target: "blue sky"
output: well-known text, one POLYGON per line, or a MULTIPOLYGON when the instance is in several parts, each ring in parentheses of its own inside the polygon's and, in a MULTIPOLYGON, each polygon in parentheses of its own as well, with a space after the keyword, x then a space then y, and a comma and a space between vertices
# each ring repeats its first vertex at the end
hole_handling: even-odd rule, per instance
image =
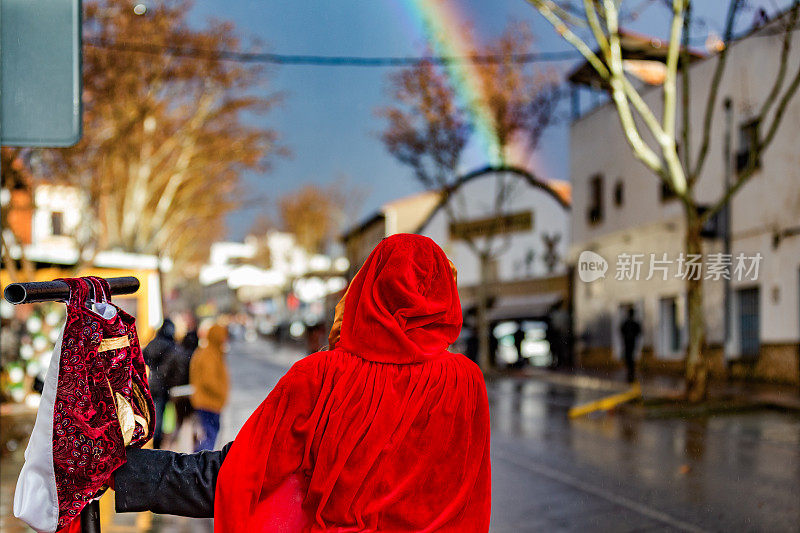
MULTIPOLYGON (((349 225, 373 211, 384 202, 422 190, 408 169, 399 164, 386 152, 377 135, 384 123, 374 114, 377 108, 390 103, 387 93, 387 77, 391 68, 275 66, 268 70, 272 89, 286 93, 282 105, 265 118, 266 125, 279 131, 282 141, 294 154, 289 158, 276 160, 270 173, 246 175, 245 182, 250 197, 264 197, 264 204, 251 205, 228 216, 229 238, 241 239, 261 212, 270 212, 279 197, 307 183, 327 184, 345 175, 350 186, 364 191, 364 201, 358 209, 347 214, 349 225)), ((233 21, 242 37, 259 39, 270 52, 285 54, 368 56, 414 56, 423 53, 425 43, 407 3, 399 0, 326 0, 276 1, 254 0, 197 0, 190 17, 198 26, 209 17, 233 21)), ((461 14, 473 24, 480 40, 498 36, 512 20, 529 23, 537 39, 537 51, 557 51, 570 49, 526 0, 497 0, 490 2, 462 0, 455 2, 461 14)), ((538 149, 536 173, 546 177, 569 179, 568 156, 568 123, 562 120, 547 131, 538 149)), ((661 0, 627 0, 632 7, 643 7, 641 16, 626 26, 641 32, 664 36, 669 15, 661 0)), ((697 18, 708 22, 694 30, 701 46, 709 28, 720 33, 724 14, 720 12, 728 3, 721 0, 695 1, 697 18)), ((464 162, 466 168, 486 164, 478 150, 471 149, 464 162)), ((770 12, 787 2, 783 0, 765 0, 749 3, 764 6, 770 12)), ((563 62, 551 65, 566 71, 574 62, 563 62)), ((741 16, 744 25, 754 18, 751 10, 741 16)))

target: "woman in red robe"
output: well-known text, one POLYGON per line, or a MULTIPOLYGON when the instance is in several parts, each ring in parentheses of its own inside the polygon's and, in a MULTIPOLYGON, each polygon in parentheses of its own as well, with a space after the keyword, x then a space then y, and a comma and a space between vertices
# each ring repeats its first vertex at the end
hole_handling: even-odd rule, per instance
POLYGON ((464 356, 446 351, 459 335, 462 319, 453 266, 433 240, 415 235, 397 235, 384 239, 369 256, 339 304, 328 350, 312 354, 295 364, 248 420, 234 441, 219 451, 187 455, 155 450, 129 450, 128 463, 115 473, 118 511, 144 510, 192 516, 214 516, 216 532, 426 532, 430 531, 487 532, 490 510, 489 412, 484 379, 478 367, 464 356))

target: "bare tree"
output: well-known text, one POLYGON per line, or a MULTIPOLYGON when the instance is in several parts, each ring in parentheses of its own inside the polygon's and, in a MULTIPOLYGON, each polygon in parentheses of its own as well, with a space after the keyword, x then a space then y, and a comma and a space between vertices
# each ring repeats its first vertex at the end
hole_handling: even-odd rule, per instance
MULTIPOLYGON (((677 196, 682 204, 686 226, 684 239, 685 253, 694 255, 702 253, 702 229, 730 200, 757 170, 757 163, 775 137, 789 103, 800 85, 800 68, 787 80, 789 55, 794 31, 798 28, 799 1, 795 0, 789 10, 774 24, 783 32, 779 69, 766 96, 752 122, 755 126, 746 164, 728 190, 709 206, 697 202, 695 189, 708 155, 713 120, 717 110, 718 95, 737 19, 745 5, 744 0, 729 0, 723 37, 716 55, 716 65, 701 114, 699 146, 696 156, 692 158, 690 142, 692 125, 689 95, 690 73, 687 43, 692 12, 691 0, 673 0, 669 3, 671 14, 665 76, 660 88, 663 106, 660 119, 644 100, 639 90, 625 74, 619 24, 621 3, 617 0, 582 0, 582 9, 574 6, 574 2, 557 2, 553 0, 528 0, 553 26, 560 36, 578 50, 608 86, 626 139, 634 155, 677 196), (579 36, 579 27, 589 27, 594 44, 579 36), (679 106, 682 108, 680 129, 677 124, 679 106), (678 90, 679 81, 681 86, 680 104, 678 90), (683 150, 678 150, 678 136, 683 150)), ((705 326, 702 279, 687 279, 688 321, 689 335, 685 369, 687 398, 692 402, 706 398, 710 356, 705 349, 705 326)))
POLYGON ((317 253, 323 251, 325 245, 333 239, 335 232, 341 228, 344 214, 360 196, 359 192, 351 188, 345 180, 340 179, 326 186, 308 184, 281 198, 278 203, 282 227, 295 236, 298 244, 310 253, 317 253))
POLYGON ((265 114, 276 104, 276 95, 265 96, 265 76, 262 67, 221 60, 220 51, 240 50, 243 46, 230 22, 211 21, 201 30, 189 24, 190 1, 168 0, 138 16, 128 4, 104 0, 84 3, 84 137, 78 145, 66 150, 45 150, 44 164, 51 176, 79 187, 89 194, 97 222, 96 249, 115 249, 171 257, 177 266, 202 260, 211 242, 224 232, 224 216, 241 203, 243 195, 239 178, 244 170, 265 171, 269 157, 279 152, 275 132, 244 118, 265 114), (178 47, 201 51, 188 58, 170 52, 178 47))
MULTIPOLYGON (((454 201, 461 178, 459 171, 460 158, 472 131, 473 116, 460 105, 443 69, 429 62, 422 63, 391 76, 392 97, 396 104, 378 111, 388 121, 381 137, 389 152, 399 161, 412 169, 416 178, 424 187, 442 192, 445 211, 452 225, 469 216, 461 202, 454 201)), ((514 177, 503 174, 507 152, 512 143, 524 143, 530 151, 535 148, 542 132, 550 122, 558 97, 551 74, 521 67, 515 60, 515 56, 531 52, 533 45, 532 35, 526 26, 514 23, 499 39, 480 50, 473 50, 472 54, 495 57, 497 61, 481 62, 472 65, 480 86, 478 101, 466 103, 473 109, 481 109, 489 119, 502 163, 497 168, 497 184, 492 213, 495 220, 505 214, 513 188, 514 177)), ((488 369, 490 365, 488 306, 493 260, 508 246, 508 239, 500 239, 499 225, 490 225, 488 232, 480 236, 465 234, 458 235, 475 255, 479 262, 480 280, 476 289, 476 332, 478 339, 478 357, 481 368, 488 369)))

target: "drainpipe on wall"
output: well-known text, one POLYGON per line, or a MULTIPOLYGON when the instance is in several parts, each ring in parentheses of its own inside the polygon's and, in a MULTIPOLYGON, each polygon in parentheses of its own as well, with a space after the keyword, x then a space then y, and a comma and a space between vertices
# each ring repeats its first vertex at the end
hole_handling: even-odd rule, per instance
MULTIPOLYGON (((725 132, 723 152, 724 162, 724 175, 725 193, 727 194, 731 186, 732 154, 732 99, 728 97, 724 100, 725 120, 725 132)), ((732 327, 732 310, 731 283, 730 279, 724 279, 724 331, 723 354, 724 361, 728 361, 732 327)), ((731 253, 731 222, 732 201, 729 201, 724 207, 723 253, 727 255, 731 253)))

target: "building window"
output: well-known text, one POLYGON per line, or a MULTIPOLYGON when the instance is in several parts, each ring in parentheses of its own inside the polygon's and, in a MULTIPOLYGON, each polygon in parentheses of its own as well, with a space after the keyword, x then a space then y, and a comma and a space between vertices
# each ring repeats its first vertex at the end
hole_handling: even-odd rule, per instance
POLYGON ((741 125, 739 131, 739 149, 736 155, 736 172, 740 173, 751 165, 755 171, 761 168, 761 160, 759 156, 756 159, 754 151, 758 141, 758 132, 760 124, 759 120, 750 120, 741 125), (755 158, 751 163, 751 157, 755 158))
POLYGON ((669 184, 662 180, 660 183, 660 198, 661 202, 665 202, 673 199, 677 197, 677 195, 669 184))
POLYGON ((599 224, 603 219, 603 177, 600 173, 591 177, 589 181, 589 203, 587 211, 587 219, 590 224, 599 224))
POLYGON ((678 302, 675 297, 660 299, 660 341, 661 355, 668 356, 677 352, 681 349, 681 330, 678 319, 678 302))
POLYGON ((617 207, 622 207, 624 200, 624 183, 620 180, 618 180, 615 185, 614 190, 614 205, 617 207))
POLYGON ((738 321, 740 354, 742 358, 746 358, 753 359, 758 357, 760 346, 760 322, 759 287, 739 289, 737 292, 738 302, 738 321))
POLYGON ((64 234, 63 221, 63 213, 55 211, 51 213, 51 234, 54 236, 60 236, 64 234))

